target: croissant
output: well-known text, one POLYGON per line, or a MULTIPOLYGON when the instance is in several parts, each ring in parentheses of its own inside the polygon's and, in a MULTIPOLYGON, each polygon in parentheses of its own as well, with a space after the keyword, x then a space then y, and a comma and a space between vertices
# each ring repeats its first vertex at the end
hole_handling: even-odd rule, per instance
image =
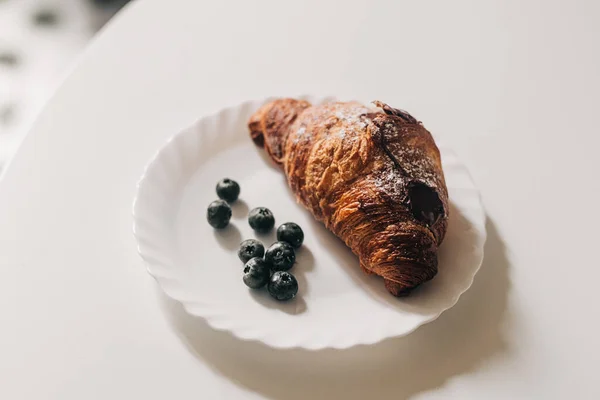
POLYGON ((338 102, 312 106, 306 101, 291 99, 278 99, 265 105, 252 115, 248 123, 250 134, 255 143, 265 149, 273 161, 283 167, 289 185, 300 203, 337 236, 358 256, 361 267, 366 273, 380 275, 384 280, 386 289, 395 296, 406 296, 416 287, 433 278, 437 272, 437 250, 445 235, 448 223, 448 195, 441 164, 440 153, 430 133, 414 118, 406 112, 376 101, 377 108, 364 106, 355 102, 338 102))

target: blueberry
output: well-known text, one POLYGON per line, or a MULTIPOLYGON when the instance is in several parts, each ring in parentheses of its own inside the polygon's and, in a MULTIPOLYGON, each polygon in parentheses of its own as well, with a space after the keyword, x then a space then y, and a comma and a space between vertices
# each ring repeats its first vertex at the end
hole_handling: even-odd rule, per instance
POLYGON ((295 253, 293 247, 289 244, 285 242, 276 242, 270 246, 267 250, 265 254, 265 260, 271 267, 272 271, 286 271, 292 268, 294 264, 295 260, 295 253))
POLYGON ((216 200, 211 203, 208 207, 207 212, 207 219, 210 225, 216 229, 220 229, 225 228, 228 224, 232 215, 232 211, 229 205, 225 201, 221 200, 216 200))
POLYGON ((240 187, 238 183, 228 178, 225 178, 218 182, 216 186, 216 190, 218 197, 230 203, 234 202, 237 200, 240 193, 240 187))
POLYGON ((300 226, 293 222, 289 222, 285 223, 278 227, 277 232, 277 240, 289 243, 291 245, 295 248, 301 247, 304 239, 304 234, 300 226))
POLYGON ((247 263, 251 258, 258 257, 263 257, 265 250, 263 245, 260 241, 253 239, 249 239, 242 242, 238 251, 238 256, 242 262, 247 263))
POLYGON ((263 233, 267 232, 272 229, 275 223, 274 217, 271 211, 264 207, 258 207, 251 210, 249 214, 248 220, 250 225, 254 230, 258 232, 263 233))
POLYGON ((295 297, 298 291, 298 283, 295 277, 291 273, 283 271, 278 271, 273 274, 270 278, 268 285, 268 290, 271 296, 276 299, 280 301, 284 301, 289 300, 295 297))
POLYGON ((246 285, 251 288, 256 289, 260 288, 264 286, 269 282, 270 274, 270 269, 268 264, 261 258, 256 257, 249 260, 245 265, 243 272, 243 280, 246 285))

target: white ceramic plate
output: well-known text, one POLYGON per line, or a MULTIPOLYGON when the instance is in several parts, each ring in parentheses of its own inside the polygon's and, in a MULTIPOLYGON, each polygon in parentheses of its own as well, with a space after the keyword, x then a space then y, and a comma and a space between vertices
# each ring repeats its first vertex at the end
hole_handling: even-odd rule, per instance
MULTIPOLYGON (((306 349, 345 348, 355 345, 375 343, 389 337, 408 334, 419 326, 438 317, 440 313, 454 305, 462 293, 469 288, 482 261, 485 236, 484 214, 479 195, 466 168, 448 148, 440 146, 451 203, 451 217, 446 238, 440 250, 438 275, 407 298, 399 299, 388 294, 380 277, 365 275, 360 269, 357 259, 346 246, 297 203, 287 186, 282 172, 269 161, 263 150, 255 147, 248 134, 246 123, 250 115, 269 99, 242 104, 201 119, 192 126, 171 138, 150 163, 140 181, 134 205, 134 231, 140 255, 146 261, 149 273, 154 276, 167 295, 181 302, 190 314, 205 318, 213 328, 229 331, 240 338, 258 340, 277 348, 301 347, 306 349), (236 254, 239 243, 244 239, 257 237, 247 223, 248 209, 264 205, 273 211, 277 224, 293 220, 305 230, 305 242, 297 255, 297 264, 292 270, 299 282, 299 295, 289 303, 277 303, 264 291, 251 291, 242 283, 242 265, 236 254), (205 218, 207 205, 216 198, 215 183, 223 177, 230 177, 241 184, 240 200, 233 206, 233 217, 229 227, 221 231, 211 228, 205 218)), ((274 232, 258 238, 267 246, 275 241, 274 232)), ((332 100, 308 98, 313 104, 332 100)))

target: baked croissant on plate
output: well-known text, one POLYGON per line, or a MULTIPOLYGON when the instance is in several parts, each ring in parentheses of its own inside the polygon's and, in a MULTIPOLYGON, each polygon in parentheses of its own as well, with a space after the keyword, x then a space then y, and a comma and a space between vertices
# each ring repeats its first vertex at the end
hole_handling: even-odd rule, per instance
POLYGON ((359 258, 363 271, 381 276, 388 291, 396 296, 405 296, 418 286, 434 277, 437 272, 437 250, 444 237, 448 222, 448 194, 444 179, 439 151, 430 133, 414 118, 406 112, 376 101, 377 108, 370 108, 355 102, 339 102, 312 106, 306 101, 291 99, 278 99, 263 106, 249 120, 250 135, 257 145, 264 147, 273 161, 283 167, 288 183, 300 203, 310 210, 314 217, 345 242, 359 258))

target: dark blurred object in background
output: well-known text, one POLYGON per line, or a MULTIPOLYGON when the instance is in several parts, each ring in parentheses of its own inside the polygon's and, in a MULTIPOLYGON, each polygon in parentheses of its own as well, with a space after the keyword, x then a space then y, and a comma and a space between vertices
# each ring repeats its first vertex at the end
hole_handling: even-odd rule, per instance
POLYGON ((130 0, 0 0, 0 176, 6 163, 13 155, 31 123, 65 73, 68 67, 99 29, 115 15, 130 0))
POLYGON ((119 8, 126 4, 130 0, 89 0, 95 5, 101 7, 115 7, 119 8))

